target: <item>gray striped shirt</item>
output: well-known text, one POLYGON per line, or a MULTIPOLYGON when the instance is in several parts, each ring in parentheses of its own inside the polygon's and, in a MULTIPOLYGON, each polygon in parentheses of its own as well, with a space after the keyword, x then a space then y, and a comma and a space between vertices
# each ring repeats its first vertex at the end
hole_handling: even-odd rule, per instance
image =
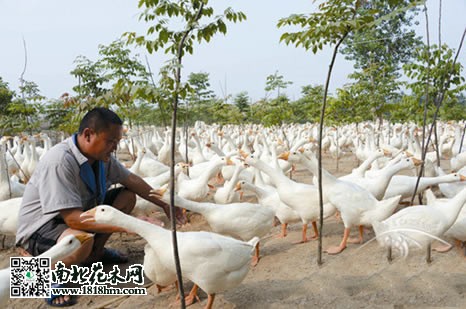
MULTIPOLYGON (((89 171, 88 159, 81 153, 74 141, 75 135, 51 148, 39 162, 25 189, 19 214, 16 238, 16 244, 23 246, 36 230, 53 218, 60 215, 60 210, 76 208, 87 210, 97 205, 99 201, 98 190, 93 189, 85 182, 81 176, 83 169, 89 171)), ((112 157, 108 163, 101 162, 105 176, 105 191, 113 184, 120 182, 128 177, 130 173, 122 164, 112 157)), ((98 180, 95 187, 99 187, 98 180)))

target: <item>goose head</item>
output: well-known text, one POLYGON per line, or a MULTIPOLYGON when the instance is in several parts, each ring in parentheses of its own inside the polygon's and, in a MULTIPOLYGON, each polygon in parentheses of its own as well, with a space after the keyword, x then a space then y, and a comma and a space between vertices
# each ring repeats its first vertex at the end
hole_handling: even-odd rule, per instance
POLYGON ((149 194, 149 196, 152 196, 157 198, 166 202, 170 202, 167 200, 169 199, 169 195, 165 195, 165 194, 168 190, 168 184, 166 184, 157 189, 152 189, 149 194))
POLYGON ((111 206, 105 205, 100 205, 85 212, 80 215, 81 222, 90 222, 108 224, 114 225, 117 218, 121 215, 121 211, 111 206))
POLYGON ((236 192, 241 190, 245 187, 243 186, 246 186, 246 181, 242 180, 244 181, 238 181, 234 188, 235 193, 236 192))
POLYGON ((250 166, 252 165, 252 166, 259 161, 258 157, 255 156, 257 155, 251 154, 246 154, 240 153, 240 160, 244 162, 246 164, 250 166))
POLYGON ((82 234, 74 235, 68 235, 62 238, 58 243, 61 247, 68 252, 72 252, 81 246, 81 244, 82 244, 89 239, 93 238, 93 234, 87 233, 80 233, 82 234))
POLYGON ((87 233, 84 233, 76 235, 68 235, 62 238, 60 241, 47 251, 40 256, 49 257, 52 259, 52 264, 59 260, 69 255, 78 249, 84 242, 93 237, 93 234, 87 233))
POLYGON ((301 159, 300 152, 298 151, 291 151, 293 152, 288 151, 283 153, 278 156, 278 159, 280 159, 293 163, 300 163, 301 159))
POLYGON ((459 181, 466 181, 466 176, 465 176, 461 174, 456 174, 459 175, 459 181))

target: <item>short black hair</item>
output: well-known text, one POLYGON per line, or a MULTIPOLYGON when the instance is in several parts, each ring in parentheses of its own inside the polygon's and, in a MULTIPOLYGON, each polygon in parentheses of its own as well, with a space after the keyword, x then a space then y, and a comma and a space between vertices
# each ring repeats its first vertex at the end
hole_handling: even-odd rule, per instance
POLYGON ((116 113, 107 108, 101 107, 96 107, 88 112, 81 121, 78 132, 81 135, 86 127, 92 129, 97 133, 109 129, 110 125, 113 124, 118 125, 122 125, 123 123, 122 121, 116 113))

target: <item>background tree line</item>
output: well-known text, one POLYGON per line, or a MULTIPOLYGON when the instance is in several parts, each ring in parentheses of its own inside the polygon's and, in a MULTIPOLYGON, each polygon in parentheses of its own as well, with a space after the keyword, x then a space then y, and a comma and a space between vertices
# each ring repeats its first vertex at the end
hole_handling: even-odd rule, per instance
MULTIPOLYGON (((453 62, 454 49, 442 43, 427 45, 414 33, 413 25, 419 12, 419 8, 397 12, 390 6, 390 1, 365 1, 359 9, 363 12, 391 18, 381 18, 377 25, 360 29, 351 33, 345 41, 341 53, 354 63, 354 71, 348 76, 349 82, 329 96, 326 116, 327 124, 338 124, 376 119, 397 122, 413 121, 421 123, 426 96, 434 97, 441 87, 446 71, 453 73, 439 115, 441 120, 458 120, 466 118, 466 108, 465 81, 462 75, 463 66, 459 61, 453 62), (430 91, 426 95, 426 83, 430 91)), ((33 82, 23 80, 18 90, 10 89, 8 84, 0 78, 0 134, 14 134, 27 131, 36 132, 44 128, 71 133, 76 131, 78 123, 84 113, 95 106, 106 106, 114 108, 129 125, 148 125, 169 126, 172 109, 170 92, 162 83, 164 71, 159 72, 161 77, 158 81, 148 63, 132 53, 128 41, 122 39, 98 47, 98 60, 92 60, 82 55, 74 60, 75 68, 70 72, 77 80, 72 92, 65 92, 61 97, 52 99, 41 96, 39 86, 33 82)), ((218 96, 211 88, 208 72, 192 72, 184 78, 177 115, 178 123, 192 126, 196 120, 221 124, 259 123, 269 126, 291 123, 316 122, 319 118, 324 89, 323 85, 307 85, 302 87, 301 96, 293 101, 286 94, 287 87, 292 84, 276 71, 257 83, 263 83, 265 94, 263 98, 253 102, 246 91, 230 95, 218 96)), ((433 114, 436 106, 430 100, 427 105, 428 113, 433 114)), ((218 30, 225 26, 216 21, 218 30)), ((159 40, 163 39, 162 30, 159 34, 159 40)), ((288 43, 285 33, 282 40, 288 43)))

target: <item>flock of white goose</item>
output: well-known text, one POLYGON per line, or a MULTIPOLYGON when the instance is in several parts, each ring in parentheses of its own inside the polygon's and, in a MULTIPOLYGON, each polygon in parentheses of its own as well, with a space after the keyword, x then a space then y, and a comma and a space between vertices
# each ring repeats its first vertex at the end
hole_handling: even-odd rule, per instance
MULTIPOLYGON (((175 173, 177 177, 175 199, 176 205, 203 215, 213 232, 178 232, 178 242, 183 275, 195 284, 187 299, 188 304, 194 302, 199 287, 208 294, 207 308, 211 308, 215 295, 239 285, 247 274, 250 266, 259 263, 259 242, 272 228, 276 219, 281 223, 281 237, 286 237, 288 224, 302 222, 302 244, 318 236, 317 221, 320 215, 317 181, 318 164, 315 154, 317 149, 318 125, 285 125, 279 128, 265 128, 259 125, 230 126, 208 126, 198 121, 186 137, 184 130, 177 131, 176 160, 175 173), (299 182, 288 176, 298 165, 314 176, 312 183, 299 182), (244 191, 257 197, 254 202, 243 202, 244 191), (308 237, 308 223, 313 225, 313 235, 308 237), (187 151, 189 164, 185 163, 187 151)), ((445 170, 438 165, 436 151, 432 145, 424 160, 424 174, 419 183, 417 193, 425 192, 426 204, 400 208, 401 201, 413 195, 422 155, 422 134, 415 124, 380 125, 372 123, 364 123, 326 129, 322 141, 323 151, 336 160, 343 156, 353 156, 360 164, 347 175, 336 177, 324 169, 322 173, 324 210, 324 219, 337 214, 345 227, 341 243, 326 249, 327 254, 338 254, 346 248, 348 242, 363 243, 364 228, 373 228, 380 245, 393 248, 406 256, 412 248, 424 248, 435 240, 452 239, 466 247, 466 156, 466 143, 461 139, 465 123, 438 123, 439 151, 445 170), (350 230, 353 226, 359 228, 359 238, 349 239, 350 230), (438 197, 431 192, 432 187, 444 197, 438 197)), ((24 186, 41 156, 52 144, 51 139, 45 134, 26 137, 3 137, 0 142, 0 234, 15 235, 19 208, 24 186), (37 146, 39 140, 43 141, 43 147, 37 146)), ((176 282, 176 274, 170 232, 164 228, 136 218, 159 211, 155 205, 138 198, 133 216, 126 215, 111 207, 103 205, 83 214, 82 219, 122 226, 137 233, 146 240, 144 263, 146 276, 161 288, 176 282)), ((168 201, 167 184, 169 180, 170 132, 154 128, 127 131, 126 137, 121 140, 119 151, 130 153, 135 159, 129 168, 132 172, 141 176, 154 188, 153 194, 168 201)), ((437 250, 445 251, 452 246, 448 245, 437 250)))

